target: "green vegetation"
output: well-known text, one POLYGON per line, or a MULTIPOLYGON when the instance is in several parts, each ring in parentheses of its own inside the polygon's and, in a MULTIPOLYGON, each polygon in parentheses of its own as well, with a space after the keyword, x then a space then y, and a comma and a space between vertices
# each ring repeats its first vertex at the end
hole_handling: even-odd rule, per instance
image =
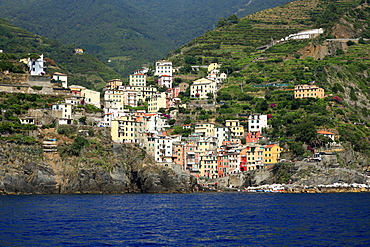
POLYGON ((70 155, 75 156, 79 156, 81 151, 85 146, 89 145, 89 141, 83 137, 77 136, 75 139, 73 144, 71 145, 66 145, 58 148, 59 153, 60 151, 61 156, 65 158, 66 157, 70 155))
MULTIPOLYGON (((56 71, 64 73, 69 76, 68 80, 69 84, 75 84, 84 86, 93 89, 100 89, 105 86, 105 81, 115 78, 120 78, 119 74, 100 61, 93 55, 86 52, 82 54, 74 54, 75 45, 63 45, 59 42, 55 40, 51 40, 34 34, 12 25, 0 17, 0 48, 6 53, 0 54, 0 69, 9 71, 15 73, 24 73, 27 69, 24 63, 14 63, 14 60, 18 60, 22 58, 38 54, 44 54, 45 59, 49 68, 47 72, 51 73, 56 71)), ((35 90, 41 90, 37 88, 35 90)))
MULTIPOLYGON (((245 0, 229 0, 226 5, 223 0, 205 1, 172 0, 166 1, 162 0, 151 2, 145 0, 129 1, 103 1, 81 0, 77 2, 72 0, 66 0, 62 2, 48 1, 41 1, 36 4, 26 0, 15 0, 8 2, 0 1, 0 17, 5 18, 14 24, 27 30, 52 39, 56 39, 75 48, 83 48, 90 53, 98 55, 99 59, 105 63, 110 60, 109 65, 122 75, 126 76, 146 63, 151 63, 156 60, 161 59, 171 50, 202 34, 207 30, 212 28, 219 18, 229 16, 228 21, 233 22, 235 18, 229 14, 239 11, 239 17, 282 4, 292 0, 255 0, 250 3, 247 8, 245 0), (66 9, 69 11, 54 11, 57 9, 66 9), (168 11, 168 6, 171 6, 171 11, 168 11)), ((82 56, 81 63, 91 62, 86 56, 82 56)), ((37 46, 44 46, 38 39, 32 42, 37 46)), ((8 52, 6 45, 1 39, 0 43, 6 46, 0 48, 8 52)), ((63 61, 53 58, 58 64, 63 61)), ((65 69, 75 69, 73 66, 65 69)))
POLYGON ((224 19, 215 31, 210 31, 190 42, 171 54, 169 59, 179 66, 184 64, 183 57, 194 57, 197 65, 206 64, 215 60, 222 64, 222 70, 228 74, 228 80, 218 92, 216 100, 220 105, 216 108, 216 112, 204 113, 196 109, 192 111, 193 117, 200 121, 215 120, 216 123, 224 124, 226 119, 239 119, 244 126, 247 116, 252 113, 268 114, 271 128, 264 130, 264 135, 290 149, 295 157, 306 157, 313 149, 327 145, 328 139, 316 134, 317 130, 330 130, 341 135, 340 140, 348 144, 359 152, 370 155, 366 147, 370 144, 369 135, 370 118, 368 109, 370 105, 369 100, 370 95, 368 74, 370 50, 369 42, 363 39, 357 41, 344 41, 344 49, 335 49, 320 57, 312 51, 321 46, 327 46, 326 38, 338 38, 334 35, 349 35, 350 38, 363 36, 370 16, 370 9, 365 1, 334 0, 328 1, 300 0, 276 8, 256 13, 231 23, 224 19), (259 47, 271 43, 271 38, 278 40, 292 33, 322 27, 326 30, 324 35, 310 40, 293 40, 264 49, 259 47), (325 89, 326 99, 294 99, 293 90, 296 84, 314 84, 325 89), (340 24, 344 20, 352 25, 340 24), (345 29, 347 33, 340 33, 345 29), (310 51, 310 55, 305 54, 310 51))

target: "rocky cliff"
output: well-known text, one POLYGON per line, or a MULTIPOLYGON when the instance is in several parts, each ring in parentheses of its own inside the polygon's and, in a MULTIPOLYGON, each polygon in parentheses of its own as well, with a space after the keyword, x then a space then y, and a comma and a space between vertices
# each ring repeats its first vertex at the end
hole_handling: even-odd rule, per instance
POLYGON ((103 193, 148 192, 152 193, 171 192, 188 192, 193 190, 196 185, 196 179, 187 173, 164 167, 148 164, 144 164, 139 161, 130 162, 130 157, 134 156, 138 157, 136 154, 137 150, 119 145, 113 146, 112 157, 108 157, 111 162, 105 162, 94 159, 89 159, 86 154, 81 153, 80 157, 71 157, 63 159, 57 154, 44 154, 41 149, 36 146, 19 145, 14 143, 0 143, 0 194, 39 194, 60 193, 103 193))

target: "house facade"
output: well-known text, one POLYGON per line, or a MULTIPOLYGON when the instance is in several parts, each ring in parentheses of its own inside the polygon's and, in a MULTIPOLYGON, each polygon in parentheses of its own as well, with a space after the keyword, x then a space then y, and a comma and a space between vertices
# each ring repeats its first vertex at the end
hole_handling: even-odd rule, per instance
POLYGON ((228 127, 231 133, 231 137, 233 138, 237 138, 245 136, 244 135, 244 126, 240 125, 240 124, 239 120, 226 120, 226 127, 228 127))
POLYGON ((139 144, 140 142, 140 132, 144 131, 143 123, 141 122, 137 122, 135 117, 131 115, 126 115, 124 116, 123 116, 118 119, 113 119, 111 122, 111 137, 114 142, 123 143, 139 144))
POLYGON ((279 162, 281 153, 283 150, 279 145, 275 144, 264 145, 264 162, 266 165, 275 164, 279 162))
POLYGON ((251 114, 248 118, 248 132, 258 132, 262 133, 263 128, 268 128, 267 119, 267 115, 257 114, 251 114))
POLYGON ((53 80, 58 82, 59 80, 63 88, 67 88, 68 86, 68 76, 65 74, 57 72, 53 73, 52 76, 53 80))
POLYGON ((167 104, 166 99, 166 93, 164 92, 160 93, 157 93, 152 95, 149 100, 148 103, 148 112, 153 112, 151 113, 157 112, 162 108, 166 108, 167 104))
POLYGON ((162 60, 155 62, 155 74, 153 75, 159 76, 163 75, 167 75, 172 77, 173 73, 172 72, 172 62, 170 61, 162 60))
POLYGON ((43 55, 42 53, 38 59, 34 59, 28 58, 28 60, 27 64, 29 69, 29 72, 31 76, 44 76, 46 73, 46 63, 44 59, 43 55))
POLYGON ((129 85, 132 86, 136 86, 145 87, 146 85, 146 75, 141 73, 134 73, 129 76, 129 85))
POLYGON ((323 88, 320 88, 315 85, 309 85, 306 84, 302 85, 298 85, 294 87, 294 98, 302 98, 300 99, 307 98, 323 98, 325 97, 325 93, 323 88))
POLYGON ((194 98, 205 99, 209 98, 208 97, 207 94, 209 93, 213 94, 217 92, 217 90, 216 83, 211 80, 204 78, 194 81, 193 83, 190 87, 190 96, 194 98))

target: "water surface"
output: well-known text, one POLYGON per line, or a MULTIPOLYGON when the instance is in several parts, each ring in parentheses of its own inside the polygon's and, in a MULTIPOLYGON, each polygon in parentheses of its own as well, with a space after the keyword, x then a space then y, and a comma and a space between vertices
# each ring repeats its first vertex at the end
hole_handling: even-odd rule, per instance
POLYGON ((0 246, 142 246, 146 245, 159 246, 370 246, 370 193, 306 194, 260 194, 238 193, 201 193, 197 194, 126 194, 104 195, 56 195, 0 196, 0 246))

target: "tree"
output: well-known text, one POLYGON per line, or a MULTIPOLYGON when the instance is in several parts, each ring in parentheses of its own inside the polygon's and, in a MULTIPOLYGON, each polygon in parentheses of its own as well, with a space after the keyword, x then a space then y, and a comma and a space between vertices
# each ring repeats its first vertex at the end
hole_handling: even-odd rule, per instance
POLYGON ((86 116, 79 118, 79 122, 84 123, 82 124, 86 125, 86 118, 87 120, 86 116))
POLYGON ((228 25, 228 23, 226 19, 224 18, 220 18, 220 19, 217 24, 218 29, 220 27, 222 27, 228 25))
POLYGON ((231 15, 227 18, 227 20, 228 22, 234 24, 238 23, 239 22, 239 18, 234 14, 233 14, 231 15))
POLYGON ((175 119, 170 119, 169 121, 168 119, 168 124, 172 126, 173 125, 177 122, 176 121, 175 119))
POLYGON ((293 155, 297 157, 301 157, 305 152, 305 150, 300 143, 298 143, 294 142, 294 143, 289 144, 289 148, 293 154, 293 155))
POLYGON ((188 64, 192 64, 192 65, 196 64, 196 58, 191 56, 186 56, 184 59, 185 63, 188 64))
POLYGON ((293 128, 293 132, 292 134, 296 136, 296 141, 301 141, 305 143, 310 143, 315 137, 316 139, 317 134, 316 130, 314 126, 314 122, 313 121, 304 119, 298 125, 293 128))
POLYGON ((214 95, 213 93, 208 93, 206 94, 207 98, 212 99, 213 99, 214 95))

